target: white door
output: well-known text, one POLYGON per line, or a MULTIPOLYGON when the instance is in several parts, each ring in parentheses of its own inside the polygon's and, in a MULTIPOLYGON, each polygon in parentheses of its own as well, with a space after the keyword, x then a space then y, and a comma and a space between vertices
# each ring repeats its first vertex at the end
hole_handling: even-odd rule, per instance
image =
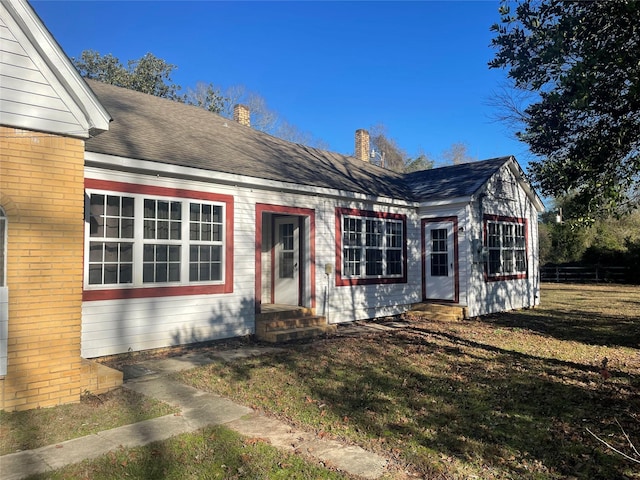
POLYGON ((275 244, 274 273, 274 300, 276 304, 299 305, 300 300, 299 289, 300 256, 299 247, 299 219, 296 217, 277 217, 274 222, 275 244))
POLYGON ((432 300, 444 300, 451 301, 455 300, 455 272, 454 241, 453 222, 435 222, 425 224, 425 290, 426 298, 432 300))

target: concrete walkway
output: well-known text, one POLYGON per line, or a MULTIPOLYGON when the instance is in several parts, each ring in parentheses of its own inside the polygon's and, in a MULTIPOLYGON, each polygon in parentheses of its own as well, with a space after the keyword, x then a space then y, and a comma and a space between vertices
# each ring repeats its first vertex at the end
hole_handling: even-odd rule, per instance
POLYGON ((217 360, 195 353, 173 358, 148 360, 126 368, 124 387, 179 407, 181 415, 169 415, 32 450, 0 456, 0 477, 4 480, 17 480, 36 473, 42 473, 103 455, 120 447, 134 447, 165 439, 212 425, 223 425, 244 435, 263 439, 275 446, 293 452, 299 452, 313 457, 331 466, 366 479, 376 479, 384 473, 387 462, 384 458, 358 447, 331 440, 320 439, 310 433, 293 429, 288 425, 275 419, 262 415, 220 396, 204 392, 172 380, 168 377, 170 373, 222 360, 230 360, 262 354, 275 349, 266 347, 248 347, 216 353, 217 360))

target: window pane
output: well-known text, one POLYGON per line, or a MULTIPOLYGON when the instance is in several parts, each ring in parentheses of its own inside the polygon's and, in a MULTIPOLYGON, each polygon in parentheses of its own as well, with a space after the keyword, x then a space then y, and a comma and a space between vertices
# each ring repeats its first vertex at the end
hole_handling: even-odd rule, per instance
POLYGON ((431 253, 431 276, 448 276, 448 264, 449 262, 447 253, 431 253))
POLYGON ((90 216, 100 216, 104 215, 104 208, 105 196, 100 194, 92 194, 90 200, 90 216))
POLYGON ((118 262, 119 245, 118 243, 105 243, 104 254, 104 262, 118 262))
POLYGON ((377 276, 382 275, 382 250, 366 249, 366 276, 377 276))
POLYGON ((122 197, 122 214, 121 212, 122 217, 129 218, 133 218, 134 216, 134 199, 131 197, 122 197))
POLYGON ((132 272, 133 272, 132 265, 121 264, 120 269, 120 276, 119 283, 132 283, 133 279, 132 272))
POLYGON ((489 250, 489 257, 488 266, 489 274, 496 274, 501 273, 500 262, 500 250, 489 250))
POLYGON ((156 238, 156 234, 155 221, 151 220, 145 220, 144 223, 144 239, 154 239, 156 238))
POLYGON ((89 262, 103 262, 103 243, 91 242, 89 248, 89 262))
POLYGON ((121 220, 121 238, 133 238, 134 236, 134 220, 125 218, 121 220))
POLYGON ((93 285, 102 284, 102 265, 98 264, 96 265, 90 265, 89 268, 89 284, 93 285))
POLYGON ((391 275, 398 275, 402 274, 401 250, 388 250, 387 253, 387 263, 386 261, 387 270, 386 274, 391 275))
POLYGON ((104 284, 118 284, 118 264, 105 264, 104 269, 104 284))
POLYGON ((112 217, 120 217, 120 197, 116 196, 108 195, 107 198, 106 215, 112 217))

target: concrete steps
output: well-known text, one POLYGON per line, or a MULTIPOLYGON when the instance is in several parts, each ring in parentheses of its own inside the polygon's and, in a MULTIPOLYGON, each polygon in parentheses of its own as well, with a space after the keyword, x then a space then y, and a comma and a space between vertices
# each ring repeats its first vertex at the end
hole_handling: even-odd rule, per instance
POLYGON ((256 337, 260 340, 270 343, 281 343, 291 341, 318 337, 337 330, 337 325, 329 325, 325 317, 317 315, 309 308, 300 307, 298 308, 289 308, 285 310, 272 311, 256 315, 256 337))
POLYGON ((467 318, 466 307, 455 305, 436 303, 432 303, 421 303, 413 305, 410 311, 412 314, 426 317, 430 320, 441 321, 460 321, 467 318))

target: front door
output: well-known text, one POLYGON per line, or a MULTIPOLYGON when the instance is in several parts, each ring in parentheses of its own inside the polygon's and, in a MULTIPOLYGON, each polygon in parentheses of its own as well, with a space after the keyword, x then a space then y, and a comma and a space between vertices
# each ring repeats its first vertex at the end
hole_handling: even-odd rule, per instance
POLYGON ((454 256, 454 223, 447 221, 441 222, 429 222, 425 224, 425 295, 427 300, 436 300, 455 301, 456 263, 454 256))
POLYGON ((299 275, 300 271, 299 224, 299 217, 285 216, 287 217, 276 217, 274 221, 274 300, 275 304, 300 305, 300 279, 299 275))

